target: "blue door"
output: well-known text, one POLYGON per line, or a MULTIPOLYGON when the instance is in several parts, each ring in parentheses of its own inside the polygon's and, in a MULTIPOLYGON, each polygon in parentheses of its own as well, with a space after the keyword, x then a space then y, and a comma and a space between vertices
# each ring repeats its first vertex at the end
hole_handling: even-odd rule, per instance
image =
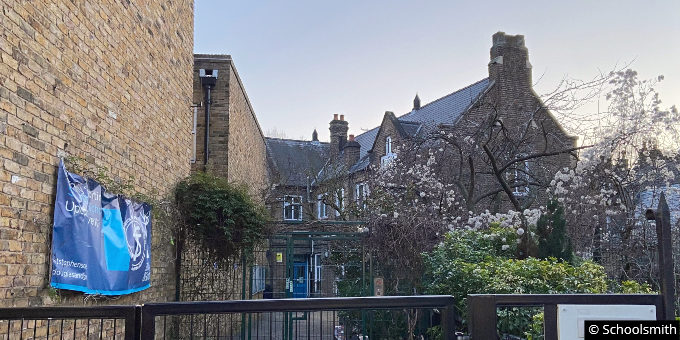
POLYGON ((293 298, 308 298, 307 292, 308 272, 308 264, 305 262, 294 262, 293 291, 293 298))

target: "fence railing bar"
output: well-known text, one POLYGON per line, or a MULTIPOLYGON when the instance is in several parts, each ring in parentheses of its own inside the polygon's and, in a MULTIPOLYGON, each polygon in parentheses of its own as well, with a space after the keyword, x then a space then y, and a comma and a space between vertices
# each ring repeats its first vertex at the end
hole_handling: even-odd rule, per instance
POLYGON ((443 308, 456 302, 452 296, 440 295, 435 296, 405 296, 383 297, 363 297, 329 298, 290 299, 244 300, 195 302, 153 303, 142 305, 146 315, 193 314, 202 313, 209 313, 213 314, 222 313, 278 312, 293 312, 331 310, 343 310, 413 308, 443 308))
POLYGON ((552 303, 559 304, 628 304, 632 305, 647 304, 654 304, 661 307, 661 296, 650 294, 551 294, 472 294, 467 297, 473 299, 478 296, 493 296, 498 306, 514 305, 521 306, 538 306, 552 303))
POLYGON ((88 307, 34 307, 0 308, 0 319, 7 320, 16 320, 25 319, 38 320, 55 319, 55 317, 70 319, 74 318, 87 319, 98 319, 103 317, 108 318, 124 318, 130 311, 134 311, 135 306, 97 306, 96 308, 88 307))

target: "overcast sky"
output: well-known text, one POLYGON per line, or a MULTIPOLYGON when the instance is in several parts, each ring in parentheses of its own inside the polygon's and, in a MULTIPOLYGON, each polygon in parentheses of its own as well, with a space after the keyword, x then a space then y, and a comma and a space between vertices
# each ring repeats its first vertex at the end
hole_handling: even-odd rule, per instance
POLYGON ((344 114, 349 122, 350 134, 359 134, 380 124, 384 111, 393 111, 398 116, 411 110, 413 98, 417 92, 424 104, 486 77, 492 34, 498 31, 524 35, 529 54, 538 93, 548 92, 564 75, 584 79, 632 61, 641 78, 666 77, 659 87, 664 106, 680 105, 680 1, 469 1, 376 1, 317 1, 239 1, 195 0, 195 53, 231 54, 264 132, 277 129, 290 138, 310 139, 313 129, 317 128, 321 140, 329 140, 328 124, 334 113, 344 114))

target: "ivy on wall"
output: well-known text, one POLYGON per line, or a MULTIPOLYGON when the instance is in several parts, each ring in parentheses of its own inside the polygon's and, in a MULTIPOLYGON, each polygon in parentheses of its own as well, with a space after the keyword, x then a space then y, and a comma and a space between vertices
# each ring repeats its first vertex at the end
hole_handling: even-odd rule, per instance
POLYGON ((201 172, 197 172, 177 184, 175 191, 175 197, 176 205, 184 226, 182 235, 190 238, 210 253, 218 260, 229 260, 242 253, 248 255, 268 233, 266 210, 263 206, 253 201, 248 192, 246 187, 230 183, 225 179, 201 172))

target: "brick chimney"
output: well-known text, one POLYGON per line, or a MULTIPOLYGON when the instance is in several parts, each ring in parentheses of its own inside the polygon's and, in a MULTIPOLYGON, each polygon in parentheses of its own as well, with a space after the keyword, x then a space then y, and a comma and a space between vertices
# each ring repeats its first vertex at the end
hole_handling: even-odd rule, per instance
POLYGON ((355 140, 354 135, 349 135, 349 139, 344 147, 343 151, 345 163, 348 168, 355 164, 359 161, 360 157, 360 144, 355 140))
POLYGON ((507 35, 503 32, 497 32, 492 37, 492 46, 490 50, 490 61, 488 65, 490 79, 495 81, 497 85, 504 89, 528 90, 531 86, 532 80, 532 76, 531 65, 528 59, 528 50, 525 45, 524 35, 507 35))
POLYGON ((329 123, 330 137, 330 156, 332 161, 336 161, 339 156, 340 152, 344 147, 347 141, 348 122, 344 120, 344 115, 340 115, 338 119, 338 114, 334 114, 334 119, 329 123))

